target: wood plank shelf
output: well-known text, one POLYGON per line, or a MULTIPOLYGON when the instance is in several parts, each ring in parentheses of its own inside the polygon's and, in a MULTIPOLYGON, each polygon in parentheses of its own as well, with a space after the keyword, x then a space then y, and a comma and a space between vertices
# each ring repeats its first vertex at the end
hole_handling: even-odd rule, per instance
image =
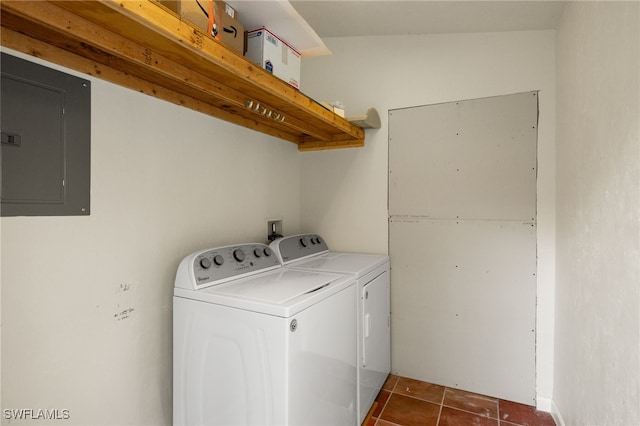
POLYGON ((310 98, 247 60, 155 1, 149 0, 23 1, 2 0, 1 5, 1 45, 128 88, 297 144, 300 151, 364 146, 364 130, 326 109, 310 98))

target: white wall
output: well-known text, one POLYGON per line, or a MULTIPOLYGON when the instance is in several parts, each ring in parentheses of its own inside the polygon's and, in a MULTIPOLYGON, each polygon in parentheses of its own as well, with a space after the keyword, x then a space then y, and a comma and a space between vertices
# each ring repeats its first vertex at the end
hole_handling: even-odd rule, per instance
POLYGON ((540 89, 540 116, 538 150, 538 285, 537 332, 537 393, 539 407, 549 408, 553 384, 553 337, 555 245, 555 31, 384 37, 336 38, 324 40, 334 55, 303 60, 302 87, 314 99, 330 101, 340 100, 346 105, 347 116, 363 114, 368 107, 376 107, 382 118, 382 129, 366 131, 366 148, 302 154, 302 210, 301 227, 303 231, 315 231, 325 236, 332 249, 386 253, 388 244, 387 212, 388 110, 405 107, 515 93, 540 89))
MULTIPOLYGON (((179 261, 190 252, 207 247, 265 240, 267 218, 282 218, 287 232, 298 232, 300 212, 300 156, 295 145, 285 142, 92 78, 91 216, 84 217, 28 217, 2 218, 2 408, 69 409, 70 419, 65 424, 171 425, 172 299, 173 282, 179 261), (127 318, 120 313, 132 309, 127 318)), ((3 49, 23 58, 29 57, 3 49)))
POLYGON ((557 291, 554 399, 567 425, 640 425, 640 259, 640 84, 640 2, 570 2, 565 9, 557 34, 557 84, 558 88, 557 151, 557 291))

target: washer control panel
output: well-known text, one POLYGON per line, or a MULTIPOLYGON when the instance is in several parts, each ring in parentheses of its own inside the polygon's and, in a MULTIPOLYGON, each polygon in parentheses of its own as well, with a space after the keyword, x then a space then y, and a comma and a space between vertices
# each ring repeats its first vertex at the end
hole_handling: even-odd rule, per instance
POLYGON ((176 281, 176 287, 196 289, 222 283, 234 278, 238 278, 282 266, 280 262, 269 246, 258 243, 250 243, 209 249, 194 253, 186 257, 179 266, 176 281))
POLYGON ((286 263, 301 259, 308 256, 314 255, 328 251, 328 248, 323 238, 316 234, 300 234, 281 238, 272 242, 270 246, 277 254, 281 262, 286 263))

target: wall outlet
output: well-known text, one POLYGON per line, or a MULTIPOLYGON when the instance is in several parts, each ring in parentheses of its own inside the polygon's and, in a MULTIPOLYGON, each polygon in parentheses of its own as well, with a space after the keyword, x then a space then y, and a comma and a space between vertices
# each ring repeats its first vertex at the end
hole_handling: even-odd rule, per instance
POLYGON ((273 241, 278 238, 282 238, 283 234, 282 222, 281 218, 276 220, 267 220, 267 242, 269 243, 273 241))

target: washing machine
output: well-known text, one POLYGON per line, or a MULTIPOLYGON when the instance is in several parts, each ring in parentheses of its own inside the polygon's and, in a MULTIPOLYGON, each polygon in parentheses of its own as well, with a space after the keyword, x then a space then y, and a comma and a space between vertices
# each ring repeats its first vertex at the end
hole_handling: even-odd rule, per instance
POLYGON ((358 425, 363 422, 378 393, 381 389, 391 369, 390 342, 390 283, 389 258, 385 255, 335 252, 330 251, 324 239, 316 234, 304 234, 279 238, 269 245, 285 267, 300 270, 349 274, 355 276, 358 297, 356 310, 358 314, 357 327, 358 361, 357 375, 358 385, 358 425))
POLYGON ((173 418, 176 425, 355 425, 357 420, 357 395, 356 292, 354 275, 284 268, 266 244, 241 244, 204 250, 189 255, 180 264, 176 275, 173 302, 173 418))

